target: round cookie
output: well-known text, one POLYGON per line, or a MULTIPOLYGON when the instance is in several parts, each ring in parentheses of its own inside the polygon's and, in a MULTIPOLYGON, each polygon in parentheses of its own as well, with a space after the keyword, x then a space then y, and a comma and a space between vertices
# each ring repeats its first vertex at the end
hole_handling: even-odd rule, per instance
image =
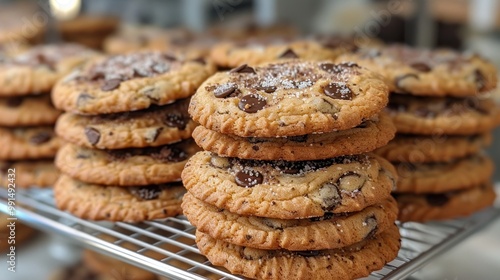
POLYGON ((55 156, 58 149, 62 144, 61 139, 55 136, 54 131, 52 127, 37 127, 15 128, 6 128, 0 127, 0 144, 6 148, 0 149, 0 160, 20 160, 29 159, 52 158, 55 156))
POLYGON ((390 118, 385 114, 370 118, 358 126, 352 129, 319 134, 314 134, 291 137, 273 138, 271 137, 267 138, 249 137, 245 138, 216 132, 208 129, 202 126, 198 126, 193 132, 193 137, 199 146, 204 150, 213 152, 224 157, 235 157, 247 159, 268 160, 278 160, 295 161, 325 159, 345 155, 358 154, 371 151, 379 147, 386 145, 388 141, 394 137, 396 130, 390 118))
POLYGON ((491 133, 478 134, 467 136, 453 136, 449 135, 431 136, 426 136, 403 134, 399 134, 385 146, 377 149, 374 152, 392 162, 430 163, 433 162, 446 162, 476 154, 491 144, 492 138, 491 133))
POLYGON ((220 240, 216 240, 198 230, 196 234, 196 243, 202 254, 206 255, 212 264, 224 267, 234 274, 238 274, 257 279, 336 279, 340 280, 355 279, 367 276, 373 271, 380 269, 387 263, 396 258, 400 247, 400 237, 399 230, 394 224, 386 231, 375 237, 367 239, 350 247, 339 249, 312 251, 264 250, 230 244, 220 240))
POLYGON ((386 47, 363 48, 352 54, 347 54, 339 57, 336 61, 341 62, 352 61, 383 75, 391 92, 408 93, 415 95, 440 96, 451 96, 462 97, 476 95, 482 92, 486 92, 496 87, 497 77, 495 66, 477 55, 462 53, 450 50, 423 50, 401 45, 394 45, 386 47))
POLYGON ((349 129, 359 125, 363 120, 378 114, 388 101, 387 86, 379 79, 377 74, 351 63, 335 65, 329 62, 308 62, 296 60, 289 61, 267 64, 256 67, 242 65, 230 71, 217 73, 204 82, 192 98, 188 111, 194 120, 209 129, 222 133, 245 137, 268 137, 293 136, 349 129))
POLYGON ((181 180, 181 173, 188 158, 196 153, 199 149, 191 139, 185 141, 163 146, 144 148, 136 148, 117 150, 101 150, 85 148, 70 144, 66 145, 59 150, 55 162, 56 166, 64 173, 83 182, 106 185, 128 186, 151 185, 172 182, 181 180))
POLYGON ((210 54, 210 58, 220 67, 234 68, 242 64, 256 65, 269 62, 273 62, 285 59, 295 58, 299 58, 303 60, 315 61, 330 60, 334 59, 339 55, 346 51, 342 48, 335 48, 327 47, 313 40, 305 40, 292 42, 288 42, 274 38, 275 41, 271 41, 267 42, 263 41, 259 42, 254 40, 249 40, 246 42, 226 42, 220 43, 214 46, 210 54))
POLYGON ((384 231, 395 223, 397 216, 397 204, 393 198, 386 199, 380 203, 366 208, 357 213, 327 214, 323 217, 306 219, 295 219, 287 220, 262 218, 254 216, 240 216, 207 204, 197 199, 189 193, 185 193, 182 206, 184 214, 193 225, 200 231, 209 234, 212 238, 237 245, 263 249, 312 250, 317 250, 341 248, 361 241, 368 236, 373 236, 384 231))
POLYGON ((202 59, 182 60, 168 53, 156 52, 141 52, 100 58, 91 62, 81 69, 77 70, 59 82, 55 87, 52 93, 52 100, 57 108, 74 113, 95 115, 139 110, 148 108, 153 105, 163 105, 171 103, 176 100, 191 96, 202 82, 215 72, 214 65, 202 59))
POLYGON ((430 163, 408 163, 404 162, 398 163, 393 163, 398 172, 399 178, 397 187, 393 192, 402 193, 438 193, 455 190, 471 188, 489 181, 494 171, 494 166, 492 161, 487 156, 481 155, 476 155, 469 157, 455 160, 450 162, 430 163))
POLYGON ((43 45, 33 47, 27 51, 13 57, 0 62, 0 96, 17 96, 35 94, 50 92, 56 82, 75 68, 90 58, 96 56, 95 52, 81 46, 73 44, 62 44, 60 45, 43 45))
POLYGON ((185 192, 184 188, 180 183, 123 188, 124 187, 97 185, 84 183, 73 179, 65 175, 61 175, 54 186, 54 194, 57 207, 62 210, 67 211, 80 218, 92 220, 122 221, 127 222, 137 222, 175 216, 182 213, 181 205, 182 197, 185 192))
POLYGON ((469 189, 444 193, 428 194, 396 194, 394 195, 398 203, 399 211, 398 220, 405 222, 409 221, 424 222, 434 220, 442 220, 453 219, 469 215, 482 209, 490 206, 494 203, 496 196, 495 191, 489 182, 480 186, 469 189))
POLYGON ((55 123, 61 112, 54 108, 51 102, 50 94, 45 94, 41 95, 36 95, 20 97, 4 97, 0 98, 0 126, 6 126, 10 127, 17 126, 30 126, 51 125, 55 123))
POLYGON ((84 116, 66 113, 61 116, 56 124, 56 133, 63 139, 74 144, 89 148, 108 149, 137 148, 142 147, 159 146, 176 142, 185 139, 190 138, 192 132, 197 125, 191 120, 187 112, 187 108, 189 103, 189 99, 185 99, 166 106, 156 106, 140 111, 92 116, 84 116))
POLYGON ((430 135, 470 135, 488 132, 500 123, 500 111, 493 100, 486 98, 463 98, 441 97, 418 97, 406 95, 391 94, 387 109, 399 133, 430 135))
POLYGON ((244 160, 236 158, 222 158, 208 152, 199 152, 188 161, 182 174, 183 183, 188 191, 197 198, 207 203, 236 214, 283 219, 297 219, 323 216, 327 213, 339 213, 359 211, 366 207, 382 201, 389 196, 390 191, 394 188, 397 177, 396 173, 392 165, 384 159, 372 154, 347 156, 324 160, 314 161, 287 162, 283 161, 264 161, 244 160))
POLYGON ((9 169, 15 169, 15 179, 14 183, 17 188, 31 188, 29 187, 45 188, 52 187, 59 177, 59 172, 54 165, 53 160, 31 160, 29 161, 15 161, 17 162, 0 161, 0 178, 1 182, 11 182, 7 179, 12 178, 12 176, 8 177, 9 169))

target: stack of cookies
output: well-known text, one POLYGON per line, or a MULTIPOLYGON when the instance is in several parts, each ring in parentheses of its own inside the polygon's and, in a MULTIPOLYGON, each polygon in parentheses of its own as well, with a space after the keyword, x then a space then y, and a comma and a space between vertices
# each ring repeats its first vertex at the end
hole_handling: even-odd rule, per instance
POLYGON ((199 249, 213 264, 223 266, 233 273, 260 279, 351 279, 365 276, 396 257, 400 245, 398 228, 394 225, 397 215, 397 204, 390 195, 397 179, 394 168, 388 161, 368 152, 385 144, 394 137, 395 129, 387 115, 379 114, 389 100, 387 86, 373 73, 352 63, 309 62, 297 60, 287 60, 253 67, 244 64, 227 72, 219 72, 207 80, 198 90, 191 100, 189 112, 195 121, 201 124, 193 133, 193 138, 205 151, 197 153, 188 162, 182 174, 183 182, 188 191, 184 197, 182 208, 188 220, 197 227, 196 240, 199 249))
MULTIPOLYGON (((0 150, 1 184, 5 186, 9 182, 17 187, 29 187, 33 186, 44 187, 52 186, 59 174, 53 164, 53 159, 62 142, 55 135, 53 127, 60 112, 53 107, 50 98, 50 91, 58 79, 65 75, 88 58, 95 54, 79 45, 67 45, 51 45, 34 47, 13 56, 9 55, 0 56, 0 144, 4 147, 0 150), (15 170, 15 176, 7 175, 9 169, 15 170)), ((17 53, 15 49, 8 53, 17 53)))
POLYGON ((394 140, 376 152, 396 164, 400 178, 395 193, 400 209, 399 219, 403 221, 420 221, 449 219, 470 214, 492 204, 495 196, 490 180, 494 168, 491 160, 481 150, 491 143, 491 131, 500 121, 500 112, 493 100, 484 93, 496 87, 496 71, 493 65, 476 55, 459 53, 447 50, 419 50, 401 46, 391 46, 386 48, 362 50, 355 54, 344 57, 339 60, 354 61, 384 75, 392 93, 390 97, 388 110, 397 128, 398 134, 394 140))
POLYGON ((169 54, 160 52, 141 52, 95 59, 58 83, 53 91, 52 98, 56 107, 66 111, 59 119, 56 126, 56 133, 68 143, 57 154, 56 165, 63 173, 54 187, 56 203, 59 208, 85 219, 135 222, 177 215, 181 212, 180 203, 185 190, 180 182, 180 177, 185 161, 199 149, 190 138, 196 125, 189 117, 187 110, 190 97, 201 83, 215 71, 213 66, 202 59, 192 60, 181 60, 169 54))

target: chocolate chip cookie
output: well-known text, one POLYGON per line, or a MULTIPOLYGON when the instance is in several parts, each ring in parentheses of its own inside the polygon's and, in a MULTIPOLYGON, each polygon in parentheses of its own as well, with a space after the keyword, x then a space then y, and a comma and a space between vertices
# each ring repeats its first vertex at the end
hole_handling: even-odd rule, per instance
POLYGON ((41 188, 52 187, 58 178, 59 176, 59 171, 55 167, 52 159, 48 160, 28 160, 11 162, 13 161, 0 161, 0 180, 3 182, 8 182, 8 178, 12 178, 7 175, 9 169, 14 169, 16 174, 15 179, 15 187, 20 188, 38 187, 41 188))
POLYGON ((50 99, 50 94, 44 94, 40 95, 35 95, 19 97, 20 96, 12 97, 0 97, 0 125, 3 126, 13 127, 18 126, 41 126, 54 124, 61 112, 54 108, 50 99))
POLYGON ((236 214, 257 216, 282 219, 294 219, 324 216, 328 213, 339 213, 359 211, 366 207, 380 202, 387 198, 390 192, 395 186, 397 176, 393 166, 383 158, 370 154, 346 156, 316 161, 301 161, 295 162, 246 160, 235 158, 223 158, 205 151, 197 153, 188 161, 182 174, 182 179, 185 186, 190 193, 197 198, 209 204, 236 214))
POLYGON ((492 138, 491 133, 485 133, 476 135, 462 136, 441 135, 429 136, 425 136, 405 134, 399 134, 385 146, 384 146, 374 152, 390 161, 395 162, 425 163, 438 162, 446 162, 476 154, 491 144, 492 138))
POLYGON ((100 58, 88 64, 83 68, 74 72, 59 82, 55 87, 52 93, 52 98, 56 107, 65 111, 80 114, 104 114, 139 110, 148 108, 153 105, 163 105, 171 103, 177 100, 191 96, 202 82, 215 72, 215 68, 213 64, 203 59, 183 60, 170 54, 161 52, 141 52, 100 58))
POLYGON ((52 158, 54 157, 58 149, 62 144, 62 140, 55 135, 52 127, 37 127, 15 128, 8 128, 0 127, 0 143, 4 148, 0 149, 0 160, 18 160, 29 159, 52 158))
POLYGON ((239 274, 249 278, 262 279, 353 279, 368 276, 371 272, 381 268, 396 257, 400 247, 400 236, 398 228, 394 225, 376 237, 370 237, 363 241, 346 248, 327 250, 292 251, 284 250, 264 250, 234 245, 221 240, 216 240, 200 231, 196 231, 196 243, 202 254, 206 255, 212 264, 224 267, 234 274, 239 274))
POLYGON ((198 126, 193 132, 193 137, 199 146, 205 150, 213 152, 221 156, 228 157, 235 157, 247 159, 297 161, 323 159, 346 155, 357 154, 371 151, 379 147, 386 145, 388 141, 394 137, 396 130, 390 118, 385 114, 381 114, 364 121, 356 127, 351 129, 319 134, 313 134, 279 138, 249 137, 240 137, 232 135, 223 134, 210 130, 202 126, 198 126))
POLYGON ((54 186, 54 194, 57 207, 62 210, 68 211, 72 214, 83 219, 134 222, 163 218, 180 214, 182 210, 180 206, 185 189, 180 183, 123 188, 124 187, 96 185, 84 183, 73 179, 65 175, 61 175, 59 179, 54 186))
POLYGON ((85 182, 97 184, 123 186, 132 186, 157 184, 180 181, 183 168, 188 158, 195 154, 199 149, 191 139, 173 144, 155 147, 141 148, 134 148, 115 150, 101 150, 85 148, 70 144, 66 145, 59 150, 55 162, 57 167, 64 173, 74 178, 85 182))
POLYGON ((242 137, 263 137, 294 136, 317 133, 322 133, 353 128, 379 112, 388 103, 388 93, 386 85, 380 80, 378 75, 353 63, 335 64, 328 62, 309 62, 295 60, 282 62, 265 64, 257 67, 242 65, 227 72, 219 72, 204 82, 193 97, 188 111, 195 121, 207 128, 225 134, 231 134, 242 137))
POLYGON ((438 96, 450 96, 461 97, 470 96, 489 91, 496 87, 497 77, 495 66, 477 55, 457 52, 450 50, 423 50, 400 45, 393 45, 388 47, 362 48, 355 53, 341 56, 335 61, 340 62, 353 61, 361 65, 384 75, 391 92, 408 93, 415 95, 438 96))
POLYGON ((500 110, 493 100, 488 98, 476 97, 463 98, 443 97, 418 97, 406 95, 392 94, 387 109, 396 126, 398 133, 403 133, 429 135, 470 135, 488 132, 500 123, 500 110))
POLYGON ((218 66, 223 67, 233 68, 242 64, 257 65, 264 63, 277 61, 287 59, 294 59, 299 58, 305 60, 314 61, 331 60, 346 52, 347 48, 325 46, 318 42, 311 40, 304 40, 291 42, 277 39, 278 40, 265 41, 251 40, 236 42, 225 42, 215 45, 210 53, 210 57, 218 66))
POLYGON ((61 44, 59 45, 42 45, 33 47, 27 51, 8 59, 0 61, 0 96, 17 96, 44 93, 50 92, 56 82, 75 68, 90 58, 96 56, 95 52, 81 46, 73 44, 61 44))
POLYGON ((432 194, 413 194, 409 193, 403 194, 394 194, 400 210, 398 219, 403 222, 408 221, 414 221, 423 222, 433 220, 441 220, 452 219, 469 215, 482 209, 491 206, 495 200, 496 195, 494 190, 490 183, 486 183, 477 187, 463 190, 440 193, 432 194))
POLYGON ((200 231, 206 233, 215 239, 242 246, 263 249, 314 250, 333 249, 348 246, 361 241, 368 236, 372 236, 384 231, 393 225, 397 216, 397 205, 393 198, 386 199, 380 203, 366 208, 358 212, 338 214, 329 213, 324 216, 307 219, 294 219, 288 220, 264 218, 253 216, 241 216, 205 203, 197 199, 189 193, 185 193, 182 206, 184 214, 193 225, 200 231))
POLYGON ((67 113, 63 114, 59 119, 56 125, 56 133, 63 139, 71 143, 85 147, 103 149, 115 149, 159 146, 176 142, 189 138, 196 125, 190 118, 187 112, 187 108, 189 103, 189 99, 184 99, 169 105, 163 106, 156 106, 140 111, 102 115, 92 116, 84 116, 67 113))
POLYGON ((480 154, 447 162, 419 163, 407 163, 409 162, 393 163, 398 172, 399 180, 395 192, 400 193, 412 192, 413 193, 438 193, 455 190, 471 188, 489 181, 493 173, 494 169, 493 162, 486 156, 480 154))

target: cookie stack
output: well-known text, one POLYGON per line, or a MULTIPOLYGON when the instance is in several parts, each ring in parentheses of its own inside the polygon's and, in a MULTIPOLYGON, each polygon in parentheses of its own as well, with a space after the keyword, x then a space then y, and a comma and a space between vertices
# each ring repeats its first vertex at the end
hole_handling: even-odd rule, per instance
POLYGON ((182 174, 183 182, 188 191, 182 203, 184 213, 190 222, 197 227, 197 247, 215 265, 223 266, 233 273, 260 279, 351 279, 365 276, 396 257, 399 247, 399 232, 394 224, 397 214, 397 206, 390 193, 395 184, 396 176, 393 166, 382 158, 367 152, 384 145, 395 136, 395 128, 386 115, 379 113, 387 103, 388 93, 386 85, 373 73, 352 63, 308 62, 297 60, 288 60, 253 67, 242 65, 227 72, 219 72, 207 80, 198 90, 191 100, 189 112, 195 121, 201 124, 193 133, 193 138, 205 151, 197 153, 188 162, 182 174))
MULTIPOLYGON (((80 46, 79 45, 50 45, 33 47, 14 56, 8 55, 0 56, 0 143, 3 147, 0 152, 1 185, 5 185, 9 182, 17 187, 50 187, 56 181, 58 173, 53 164, 53 159, 62 142, 55 135, 53 127, 60 112, 52 106, 50 98, 50 91, 58 79, 66 74, 94 53, 80 46)), ((16 53, 16 49, 9 52, 16 53)))
POLYGON ((202 59, 194 60, 181 60, 167 53, 155 52, 141 52, 122 55, 98 58, 59 82, 53 91, 52 98, 56 107, 66 111, 59 119, 56 126, 56 133, 68 143, 57 154, 56 165, 63 173, 54 187, 55 200, 58 207, 84 219, 135 222, 177 215, 181 212, 180 203, 185 190, 180 182, 180 174, 187 159, 199 149, 190 138, 195 125, 187 113, 189 98, 203 81, 215 71, 213 66, 202 59))
POLYGON ((500 121, 500 112, 491 98, 484 93, 496 87, 496 71, 493 65, 476 55, 459 53, 447 50, 421 50, 400 46, 391 46, 386 48, 364 50, 341 59, 353 61, 384 74, 386 79, 392 90, 388 110, 397 128, 398 134, 394 140, 376 152, 396 164, 400 179, 395 193, 400 209, 399 219, 403 221, 420 221, 449 219, 470 214, 492 204, 495 196, 490 180, 494 168, 491 160, 481 150, 491 143, 491 131, 500 121))

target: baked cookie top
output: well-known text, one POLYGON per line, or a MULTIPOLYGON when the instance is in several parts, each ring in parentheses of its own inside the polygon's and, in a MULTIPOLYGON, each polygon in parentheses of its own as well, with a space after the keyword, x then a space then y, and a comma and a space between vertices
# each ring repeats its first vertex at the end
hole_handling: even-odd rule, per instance
POLYGON ((36 46, 22 53, 0 61, 0 96, 23 95, 42 93, 49 92, 58 80, 88 59, 96 55, 96 52, 79 45, 73 44, 60 44, 58 45, 44 45, 36 46))
POLYGON ((353 63, 334 64, 330 62, 309 62, 297 60, 289 60, 284 62, 264 64, 256 67, 251 67, 245 64, 226 72, 219 72, 203 83, 191 100, 189 112, 195 121, 212 130, 244 137, 267 137, 303 135, 313 133, 321 133, 349 129, 358 125, 364 120, 378 113, 388 103, 388 92, 387 87, 378 75, 353 63))
POLYGON ((179 99, 186 98, 193 94, 200 84, 215 71, 215 67, 204 59, 184 60, 170 54, 161 52, 141 52, 122 55, 117 55, 97 59, 87 64, 83 69, 77 70, 57 84, 52 94, 53 103, 60 109, 80 114, 103 114, 138 110, 147 108, 153 105, 165 105, 179 99))
POLYGON ((461 97, 474 95, 491 90, 496 87, 497 75, 494 65, 477 55, 462 53, 446 49, 432 50, 423 50, 400 45, 393 45, 387 47, 363 48, 352 54, 343 55, 336 60, 338 62, 353 61, 385 76, 386 81, 391 91, 401 93, 409 93, 415 95, 443 96, 447 95, 461 97))
POLYGON ((147 109, 131 112, 89 116, 85 116, 68 113, 63 114, 58 120, 55 127, 56 133, 69 142, 83 147, 103 149, 117 149, 130 148, 153 147, 169 144, 185 139, 191 138, 191 135, 197 124, 190 119, 187 110, 189 99, 184 99, 165 106, 153 106, 147 109))
POLYGON ((441 135, 445 134, 454 135, 469 135, 487 132, 500 124, 500 109, 492 99, 480 96, 476 97, 459 98, 453 97, 423 97, 399 94, 392 94, 387 109, 399 133, 419 134, 428 135, 441 135))
POLYGON ((392 165, 384 159, 371 154, 365 154, 339 157, 325 160, 292 162, 282 161, 266 161, 246 160, 235 158, 222 158, 208 152, 199 152, 190 158, 184 169, 182 176, 183 182, 188 191, 197 198, 207 203, 240 215, 252 215, 264 217, 286 219, 295 219, 322 216, 329 212, 334 213, 340 213, 358 211, 383 200, 389 196, 390 192, 395 186, 397 175, 392 165))

